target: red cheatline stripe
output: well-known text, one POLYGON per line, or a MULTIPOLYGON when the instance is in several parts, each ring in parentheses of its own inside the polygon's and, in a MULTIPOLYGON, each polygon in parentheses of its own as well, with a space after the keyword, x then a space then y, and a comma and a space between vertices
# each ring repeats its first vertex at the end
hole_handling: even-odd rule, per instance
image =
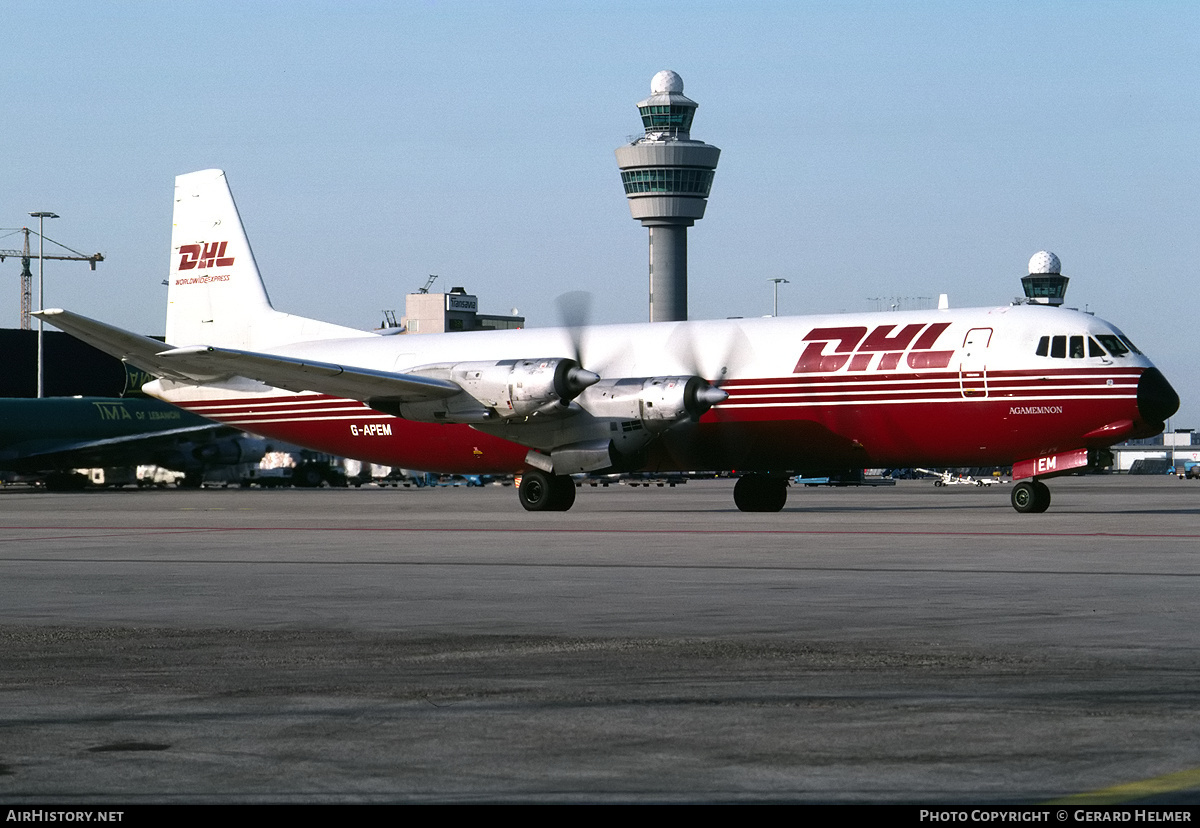
POLYGON ((1008 387, 1023 387, 1038 388, 1083 386, 1136 388, 1137 377, 1100 375, 1083 377, 1073 376, 1049 377, 1001 377, 991 373, 974 372, 966 375, 955 374, 947 377, 931 377, 857 376, 850 378, 832 378, 820 381, 776 381, 732 384, 723 382, 721 386, 731 393, 760 389, 794 388, 800 390, 816 388, 849 389, 860 387, 882 387, 899 389, 929 387, 956 386, 963 376, 985 378, 989 384, 1008 387))
POLYGON ((960 391, 937 394, 925 394, 909 396, 898 395, 889 397, 869 398, 845 398, 817 395, 801 397, 782 395, 765 399, 749 399, 734 397, 718 405, 715 409, 793 406, 797 407, 826 406, 867 406, 909 404, 946 404, 963 402, 986 403, 999 406, 1017 403, 1060 404, 1074 400, 1131 400, 1137 398, 1131 394, 1096 393, 1090 394, 1061 394, 1042 396, 1027 396, 984 394, 982 387, 976 387, 974 393, 964 394, 960 391))
MULTIPOLYGON (((904 374, 812 376, 731 380, 720 384, 732 395, 724 407, 773 407, 796 405, 957 401, 963 398, 961 376, 956 372, 904 374)), ((1134 388, 1142 368, 1111 368, 1089 371, 1076 368, 1044 371, 998 371, 987 374, 988 399, 1050 402, 1086 398, 1129 399, 1134 388)), ((322 394, 301 394, 260 398, 245 397, 180 402, 182 407, 201 415, 244 423, 365 418, 388 418, 360 402, 322 394)), ((968 381, 968 386, 978 389, 980 381, 968 381)), ((978 402, 981 397, 967 397, 978 402)))
POLYGON ((332 399, 316 401, 308 401, 300 399, 281 402, 264 402, 253 400, 244 400, 234 404, 223 404, 218 406, 201 403, 182 403, 194 409, 218 412, 228 410, 246 409, 279 410, 292 408, 315 409, 334 409, 346 407, 364 408, 364 404, 355 400, 345 399, 332 399))
MULTIPOLYGON (((960 372, 956 369, 952 371, 923 371, 876 373, 871 371, 845 374, 819 375, 801 374, 775 378, 750 378, 722 380, 719 384, 725 389, 747 385, 847 383, 869 381, 957 381, 960 372)), ((1043 378, 1054 380, 1077 378, 1087 381, 1130 378, 1135 380, 1143 372, 1144 368, 1103 368, 1093 369, 1073 368, 1052 370, 988 370, 988 379, 1016 379, 1039 380, 1043 378)))
MULTIPOLYGON (((854 391, 818 393, 814 391, 766 394, 736 393, 717 407, 724 409, 831 406, 958 403, 963 402, 1001 404, 1018 403, 1060 404, 1072 400, 1129 400, 1137 398, 1134 393, 1122 393, 1120 387, 1074 388, 1071 393, 1055 392, 1051 389, 1037 389, 1042 393, 1026 394, 988 387, 986 397, 981 393, 985 388, 980 384, 967 384, 966 389, 976 393, 964 395, 961 385, 939 391, 923 389, 901 392, 881 390, 868 392, 854 391)), ((235 424, 348 420, 387 420, 393 417, 364 406, 320 406, 304 408, 278 409, 264 411, 232 408, 216 411, 184 405, 195 413, 235 424)))
MULTIPOLYGON (((910 394, 960 389, 963 384, 978 385, 986 381, 981 377, 968 377, 954 382, 909 384, 883 383, 857 383, 853 385, 835 385, 800 387, 796 386, 744 387, 725 389, 731 396, 759 396, 786 393, 799 395, 826 394, 846 395, 868 393, 881 393, 910 394)), ((1123 383, 1027 383, 995 382, 988 378, 985 384, 990 388, 1007 392, 1027 391, 1042 396, 1055 391, 1110 391, 1128 392, 1136 390, 1136 385, 1123 383)))
POLYGON ((302 392, 295 394, 283 394, 266 397, 259 395, 249 394, 239 397, 217 398, 208 398, 180 401, 184 405, 209 406, 219 407, 226 406, 244 406, 248 404, 275 405, 304 404, 310 404, 318 402, 343 403, 348 401, 344 398, 323 394, 302 392))

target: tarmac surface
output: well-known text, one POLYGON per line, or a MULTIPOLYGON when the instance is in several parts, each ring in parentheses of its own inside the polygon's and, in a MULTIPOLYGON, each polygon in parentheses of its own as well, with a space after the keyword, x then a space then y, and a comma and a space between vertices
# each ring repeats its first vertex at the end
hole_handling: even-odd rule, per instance
POLYGON ((733 507, 731 481, 692 482, 677 488, 584 488, 568 514, 526 514, 512 488, 392 490, 0 491, 0 796, 3 803, 356 802, 841 802, 1028 805, 1048 802, 1197 804, 1200 795, 1200 483, 1169 478, 1095 477, 1050 480, 1054 502, 1044 515, 1018 515, 1008 504, 1010 486, 936 488, 928 480, 875 489, 794 488, 782 514, 742 514, 733 507))

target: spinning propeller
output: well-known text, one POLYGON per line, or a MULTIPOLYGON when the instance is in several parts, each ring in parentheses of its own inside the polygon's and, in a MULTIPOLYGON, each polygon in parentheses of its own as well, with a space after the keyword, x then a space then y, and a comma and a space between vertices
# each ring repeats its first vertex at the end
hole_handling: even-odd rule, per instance
POLYGON ((555 380, 555 388, 564 404, 580 394, 587 388, 600 381, 600 375, 583 367, 582 337, 590 315, 591 295, 583 291, 576 291, 560 295, 556 300, 560 319, 568 332, 571 344, 571 359, 563 362, 563 366, 555 380))
MULTIPOLYGON (((684 388, 684 406, 691 420, 697 421, 714 406, 728 398, 728 393, 714 386, 705 376, 715 374, 703 370, 691 331, 695 326, 679 325, 668 340, 667 350, 675 355, 686 372, 691 375, 684 388), (683 356, 678 353, 679 344, 671 344, 677 340, 682 344, 683 356)), ((565 375, 579 387, 567 399, 572 398, 601 379, 598 373, 585 368, 584 340, 589 328, 592 300, 591 294, 583 291, 574 291, 558 296, 556 303, 561 324, 568 334, 571 351, 571 361, 576 365, 565 375)), ((727 370, 731 353, 739 343, 734 339, 730 339, 725 353, 721 354, 721 375, 727 370)), ((745 341, 739 330, 737 334, 745 341)))

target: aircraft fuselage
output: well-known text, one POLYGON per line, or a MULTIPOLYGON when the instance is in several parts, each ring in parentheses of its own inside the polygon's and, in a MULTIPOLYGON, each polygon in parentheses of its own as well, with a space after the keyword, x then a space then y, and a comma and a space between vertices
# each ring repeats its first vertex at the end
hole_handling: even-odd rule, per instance
MULTIPOLYGON (((1070 449, 1104 447, 1126 439, 1158 433, 1172 391, 1149 361, 1113 326, 1090 315, 1060 308, 1023 305, 980 309, 602 326, 586 329, 581 343, 582 365, 604 376, 644 377, 700 374, 730 395, 693 423, 680 423, 650 445, 637 469, 659 471, 698 470, 785 471, 917 465, 970 466, 1001 465, 1070 449)), ((527 447, 517 442, 524 421, 479 426, 414 422, 377 411, 362 402, 308 392, 294 393, 247 382, 207 388, 160 380, 146 390, 195 413, 265 435, 380 464, 456 473, 514 473, 525 467, 527 447)), ((572 350, 570 330, 548 329, 328 340, 278 347, 270 352, 401 373, 425 364, 567 355, 572 350)))

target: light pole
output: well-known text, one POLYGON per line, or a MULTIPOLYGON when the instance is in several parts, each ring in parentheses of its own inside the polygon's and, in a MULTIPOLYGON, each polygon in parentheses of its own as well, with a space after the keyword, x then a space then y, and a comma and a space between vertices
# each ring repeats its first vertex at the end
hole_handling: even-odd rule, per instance
POLYGON ((789 280, 782 278, 776 278, 767 280, 774 283, 774 289, 773 316, 778 317, 778 292, 779 284, 786 284, 790 283, 789 280))
MULTIPOLYGON (((39 251, 38 306, 39 310, 44 309, 44 260, 43 256, 44 244, 44 220, 48 218, 55 219, 60 217, 56 214, 48 211, 30 212, 29 216, 39 218, 39 251)), ((44 322, 39 316, 37 343, 37 397, 41 399, 44 395, 44 372, 43 361, 44 355, 43 342, 44 322)))

